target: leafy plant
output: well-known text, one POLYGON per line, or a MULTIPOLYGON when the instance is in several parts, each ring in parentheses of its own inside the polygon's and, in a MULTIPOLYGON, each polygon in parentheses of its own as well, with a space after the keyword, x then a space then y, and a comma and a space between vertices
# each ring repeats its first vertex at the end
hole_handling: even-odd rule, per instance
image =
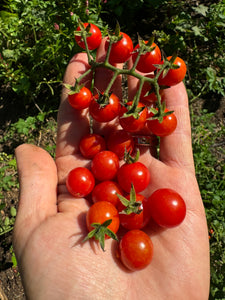
POLYGON ((225 275, 225 256, 224 252, 225 244, 225 193, 225 166, 224 162, 225 152, 223 143, 225 134, 225 127, 223 124, 218 128, 212 120, 214 114, 203 111, 202 115, 198 116, 193 116, 193 145, 194 157, 196 169, 196 173, 201 193, 205 206, 210 236, 211 273, 211 284, 210 299, 224 299, 225 293, 224 285, 225 275))
POLYGON ((2 212, 0 215, 0 236, 12 230, 13 228, 14 223, 16 214, 16 208, 13 206, 11 206, 8 213, 6 209, 6 204, 4 200, 4 192, 9 191, 13 188, 18 188, 18 182, 15 176, 16 172, 16 162, 12 155, 8 155, 4 152, 0 154, 0 211, 2 212))
MULTIPOLYGON (((121 24, 126 24, 126 29, 131 33, 139 32, 143 36, 150 37, 152 33, 156 36, 161 48, 165 49, 165 54, 169 55, 178 50, 181 57, 184 57, 189 69, 189 73, 186 78, 186 82, 190 97, 201 96, 207 95, 208 91, 220 95, 225 96, 225 76, 224 72, 225 68, 224 50, 225 44, 225 33, 224 29, 225 19, 225 0, 213 1, 177 1, 173 0, 147 1, 136 1, 134 4, 129 1, 123 1, 119 0, 113 1, 111 0, 106 2, 106 8, 113 10, 114 15, 121 24)), ((135 34, 134 39, 138 39, 135 34)))
POLYGON ((16 122, 11 124, 7 129, 5 133, 0 142, 4 143, 7 141, 8 146, 11 142, 11 147, 14 148, 20 144, 25 142, 30 143, 34 143, 40 146, 40 145, 44 147, 52 156, 54 156, 55 148, 55 142, 56 144, 55 138, 57 125, 55 119, 55 115, 56 111, 52 110, 46 112, 40 112, 35 116, 29 116, 25 119, 21 118, 16 122), (42 139, 42 135, 48 136, 49 140, 47 141, 42 139))
MULTIPOLYGON (((1 217, 3 216, 1 214, 0 217, 0 236, 5 234, 10 231, 13 230, 14 224, 15 223, 16 211, 15 207, 12 206, 10 209, 10 216, 1 217)), ((1 203, 0 206, 0 210, 3 210, 5 208, 5 204, 3 203, 1 203)))
POLYGON ((79 18, 85 21, 91 21, 96 23, 104 30, 99 14, 101 10, 101 1, 88 1, 88 7, 85 1, 47 1, 43 0, 39 1, 35 0, 29 1, 26 0, 18 1, 7 0, 3 10, 0 11, 0 84, 12 89, 16 94, 27 101, 36 100, 40 103, 41 100, 45 100, 52 97, 52 95, 60 86, 66 66, 69 60, 76 52, 80 51, 74 41, 74 32, 79 18), (37 97, 41 94, 45 94, 45 99, 37 97))

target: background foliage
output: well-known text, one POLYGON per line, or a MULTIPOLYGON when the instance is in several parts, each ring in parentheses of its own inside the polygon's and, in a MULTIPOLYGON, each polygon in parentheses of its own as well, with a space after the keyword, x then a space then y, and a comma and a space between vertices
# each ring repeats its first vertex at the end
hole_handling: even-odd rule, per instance
POLYGON ((13 153, 16 146, 24 141, 38 144, 45 148, 54 156, 56 116, 62 79, 67 63, 72 56, 81 49, 74 42, 73 32, 76 28, 78 19, 95 23, 106 34, 108 27, 114 29, 117 19, 123 30, 130 34, 135 42, 137 41, 137 31, 144 39, 154 35, 157 42, 164 51, 165 55, 169 55, 178 50, 179 55, 187 62, 188 70, 185 83, 189 94, 193 134, 193 145, 196 173, 206 210, 211 248, 211 288, 210 299, 225 299, 225 256, 224 252, 225 244, 225 189, 224 138, 225 134, 224 113, 217 113, 223 107, 225 92, 225 60, 224 56, 225 42, 225 0, 215 1, 203 0, 197 1, 135 0, 112 0, 104 1, 98 0, 86 1, 78 0, 74 1, 16 0, 3 0, 0 5, 0 123, 2 127, 0 134, 1 145, 0 164, 0 208, 2 212, 0 223, 0 234, 4 235, 13 228, 15 216, 15 203, 6 204, 5 196, 10 190, 18 188, 15 159, 13 153))

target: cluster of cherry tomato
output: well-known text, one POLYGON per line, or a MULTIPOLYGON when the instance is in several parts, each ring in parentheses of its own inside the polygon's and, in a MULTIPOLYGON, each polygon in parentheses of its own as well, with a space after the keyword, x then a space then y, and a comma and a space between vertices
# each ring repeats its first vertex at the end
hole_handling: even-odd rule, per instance
POLYGON ((99 241, 100 245, 104 251, 105 238, 118 239, 116 234, 120 227, 124 227, 127 231, 119 243, 119 254, 122 262, 129 270, 141 270, 151 262, 153 254, 153 245, 149 236, 142 230, 152 218, 159 226, 167 228, 179 225, 186 216, 186 206, 184 200, 176 191, 166 188, 157 190, 147 198, 141 194, 149 186, 151 179, 151 175, 147 167, 139 161, 139 152, 136 148, 133 134, 138 134, 144 129, 147 135, 167 136, 175 130, 177 123, 176 115, 167 109, 161 95, 161 89, 178 83, 183 80, 186 72, 186 66, 182 59, 174 56, 163 59, 159 47, 152 41, 146 41, 140 40, 138 45, 134 47, 131 39, 128 35, 117 30, 115 34, 109 36, 105 43, 106 55, 105 61, 100 63, 93 61, 89 51, 98 48, 102 40, 101 30, 93 24, 81 23, 75 34, 75 39, 79 46, 86 50, 89 60, 90 68, 104 67, 109 69, 115 74, 104 93, 96 92, 93 96, 93 91, 80 84, 82 77, 77 79, 74 87, 66 85, 70 90, 68 100, 71 106, 78 110, 88 109, 90 117, 99 123, 108 122, 118 118, 121 128, 111 132, 107 138, 94 133, 90 133, 82 137, 79 144, 80 153, 87 159, 92 160, 90 169, 83 167, 74 168, 68 174, 66 183, 68 191, 75 197, 90 197, 92 204, 87 212, 86 221, 89 233, 85 239, 94 238, 99 241), (110 89, 118 74, 125 74, 137 77, 139 81, 138 91, 133 101, 123 103, 110 89), (130 57, 133 61, 133 67, 129 70, 117 69, 115 63, 125 63, 130 57))

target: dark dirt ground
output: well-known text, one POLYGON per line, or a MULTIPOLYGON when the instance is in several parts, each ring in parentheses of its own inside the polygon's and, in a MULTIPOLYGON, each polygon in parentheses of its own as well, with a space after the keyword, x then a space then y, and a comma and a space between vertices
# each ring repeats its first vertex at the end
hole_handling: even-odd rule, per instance
MULTIPOLYGON (((12 266, 10 248, 12 244, 12 230, 10 232, 0 237, 0 300, 24 300, 25 298, 24 292, 18 267, 12 266)), ((208 108, 209 111, 215 112, 214 122, 218 125, 218 129, 223 122, 224 125, 225 109, 225 98, 213 102, 209 101, 210 105, 206 102, 199 99, 192 104, 192 108, 196 113, 202 110, 202 108, 208 108)), ((11 107, 10 102, 5 101, 0 107, 0 138, 2 137, 10 124, 14 122, 20 117, 26 116, 26 108, 22 107, 17 110, 17 114, 15 120, 11 120, 11 116, 16 114, 13 104, 11 107)), ((35 135, 38 137, 32 142, 44 148, 46 144, 54 146, 56 138, 56 133, 55 129, 52 131, 41 129, 40 133, 35 135)), ((19 191, 16 187, 11 190, 4 193, 4 200, 6 203, 6 208, 0 212, 3 218, 8 211, 11 205, 17 206, 18 202, 19 191)), ((0 145, 0 151, 5 151, 5 149, 11 149, 12 153, 17 145, 21 143, 26 142, 26 138, 24 136, 24 140, 18 140, 14 145, 9 139, 4 145, 0 145)), ((225 140, 222 140, 217 142, 225 144, 225 140)), ((224 157, 218 157, 218 159, 224 161, 224 157)), ((56 128, 56 122, 54 119, 52 121, 56 128)), ((216 146, 214 151, 216 152, 216 146)), ((1 167, 1 161, 0 163, 0 169, 1 167)))

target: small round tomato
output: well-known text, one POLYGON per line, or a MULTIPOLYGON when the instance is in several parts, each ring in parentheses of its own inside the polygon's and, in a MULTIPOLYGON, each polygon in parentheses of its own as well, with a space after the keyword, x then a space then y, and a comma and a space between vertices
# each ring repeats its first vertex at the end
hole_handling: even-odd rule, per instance
POLYGON ((124 130, 120 129, 120 130, 113 131, 109 136, 107 140, 107 148, 111 151, 115 153, 119 158, 119 159, 123 159, 124 157, 125 151, 129 152, 131 154, 133 150, 134 146, 134 141, 132 136, 131 135, 131 134, 124 130))
POLYGON ((128 107, 132 105, 132 102, 129 102, 125 105, 127 106, 123 106, 120 112, 119 118, 119 122, 122 128, 126 131, 133 133, 133 132, 137 133, 138 132, 142 129, 144 128, 147 117, 147 113, 148 113, 147 109, 144 104, 143 104, 139 102, 137 106, 137 108, 142 108, 141 112, 139 112, 139 116, 140 117, 136 118, 132 115, 127 117, 122 116, 128 111, 128 107))
POLYGON ((105 150, 100 152, 95 155, 92 161, 91 166, 91 170, 95 178, 99 180, 100 181, 111 180, 116 176, 119 166, 119 159, 116 154, 111 151, 109 151, 105 150))
MULTIPOLYGON (((91 225, 94 223, 102 224, 106 221, 111 219, 112 221, 108 228, 109 229, 115 233, 118 231, 120 223, 119 222, 119 217, 118 212, 114 205, 109 202, 105 201, 100 201, 95 203, 89 208, 89 209, 86 216, 86 224, 89 232, 93 230, 95 228, 91 225)), ((107 234, 104 238, 108 238, 107 234)))
MULTIPOLYGON (((89 23, 83 23, 83 24, 85 28, 89 25, 90 25, 90 28, 88 33, 87 34, 87 42, 88 48, 89 50, 93 50, 99 47, 100 44, 102 39, 102 35, 100 30, 96 25, 89 23), (90 37, 89 35, 90 33, 90 37)), ((79 35, 75 35, 75 39, 77 43, 81 48, 85 49, 85 44, 83 38, 79 35)), ((78 28, 77 27, 76 31, 81 31, 81 29, 79 25, 78 28)))
POLYGON ((171 189, 165 188, 161 189, 157 189, 148 199, 148 202, 150 214, 156 223, 161 226, 167 228, 173 227, 178 225, 184 220, 186 213, 186 205, 182 197, 175 191, 171 189))
MULTIPOLYGON (((177 126, 177 119, 174 113, 171 113, 171 114, 164 116, 162 122, 160 123, 158 119, 154 119, 152 120, 150 119, 146 121, 146 124, 149 130, 154 134, 161 137, 170 135, 176 128, 177 126)), ((167 112, 170 110, 166 109, 165 108, 165 112, 167 112)), ((150 118, 151 116, 151 112, 149 116, 150 118)))
POLYGON ((122 189, 121 188, 117 183, 113 181, 107 180, 108 181, 103 181, 96 185, 95 186, 92 192, 92 201, 95 203, 99 201, 106 201, 111 203, 115 206, 117 206, 119 202, 120 202, 118 197, 117 194, 122 195, 123 193, 122 189))
MULTIPOLYGON (((148 224, 150 217, 149 210, 148 212, 148 207, 147 198, 140 194, 136 194, 135 196, 135 200, 136 202, 140 202, 140 206, 138 208, 138 212, 136 213, 137 212, 126 213, 126 206, 123 205, 122 202, 119 202, 118 206, 117 206, 119 214, 120 222, 121 225, 125 228, 129 230, 134 229, 140 229, 144 227, 148 224)), ((127 194, 126 199, 130 200, 131 196, 132 195, 128 195, 127 194)))
POLYGON ((140 230, 136 229, 137 230, 131 230, 126 233, 121 240, 119 246, 120 254, 120 258, 125 267, 132 271, 140 270, 146 267, 151 263, 153 256, 153 245, 152 241, 148 235, 144 232, 140 230))
POLYGON ((90 159, 94 157, 97 153, 106 149, 106 143, 103 137, 97 134, 91 133, 93 134, 88 134, 82 137, 79 144, 79 148, 81 153, 83 157, 90 159))
MULTIPOLYGON (((133 50, 133 44, 131 39, 126 33, 120 32, 120 36, 122 36, 122 39, 112 44, 112 45, 109 57, 109 62, 112 64, 119 63, 123 63, 127 61, 131 55, 133 50)), ((106 41, 105 47, 107 52, 107 50, 109 45, 109 41, 106 41)))
POLYGON ((82 167, 78 167, 73 169, 69 172, 69 173, 66 180, 66 185, 69 192, 71 194, 75 197, 78 198, 84 197, 91 193, 93 189, 95 184, 95 180, 93 174, 86 168, 82 167))
MULTIPOLYGON (((167 74, 163 78, 163 73, 160 75, 158 81, 159 85, 172 86, 177 84, 181 82, 184 78, 187 70, 185 62, 179 57, 176 57, 174 64, 180 67, 177 69, 170 69, 167 74)), ((171 60, 172 56, 167 57, 168 62, 169 61, 171 60)))
POLYGON ((89 107, 90 104, 92 99, 92 95, 91 91, 87 88, 86 87, 82 87, 78 93, 76 93, 68 94, 68 100, 71 106, 76 109, 79 110, 85 109, 85 108, 89 107))
MULTIPOLYGON (((161 52, 158 46, 154 43, 150 46, 155 49, 150 52, 146 52, 146 53, 141 55, 137 65, 136 68, 139 71, 145 73, 149 73, 155 70, 156 70, 155 64, 160 64, 161 62, 161 52)), ((134 63, 138 55, 138 49, 140 48, 139 43, 134 49, 132 56, 133 63, 134 63)), ((147 44, 147 41, 145 41, 145 44, 147 44)))
POLYGON ((108 103, 109 104, 102 104, 98 102, 99 96, 98 94, 94 96, 94 98, 91 102, 89 108, 90 115, 94 118, 93 119, 101 123, 102 122, 108 122, 114 119, 119 115, 121 107, 119 98, 114 94, 113 93, 109 96, 108 103))
POLYGON ((146 189, 150 181, 150 173, 147 167, 142 163, 137 161, 138 162, 130 163, 126 163, 121 166, 118 170, 117 175, 117 179, 119 184, 122 188, 122 189, 128 193, 130 192, 132 184, 133 184, 135 191, 138 193, 146 189))

